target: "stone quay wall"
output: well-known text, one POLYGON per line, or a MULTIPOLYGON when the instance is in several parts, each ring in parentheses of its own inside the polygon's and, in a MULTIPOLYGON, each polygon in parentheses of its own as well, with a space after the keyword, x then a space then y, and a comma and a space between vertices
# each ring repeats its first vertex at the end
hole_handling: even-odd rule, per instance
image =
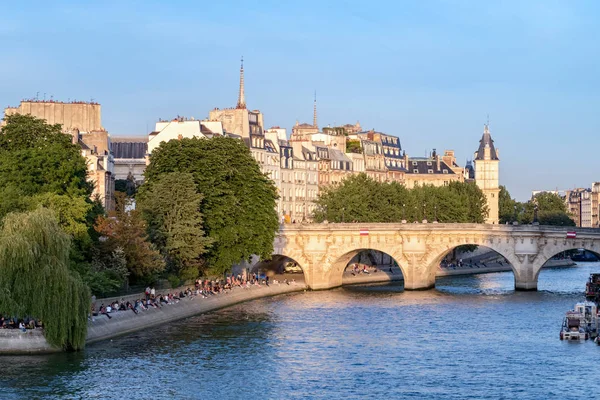
MULTIPOLYGON (((203 298, 199 296, 184 299, 175 304, 164 305, 160 308, 151 308, 145 311, 141 311, 137 314, 130 310, 113 312, 110 319, 104 315, 98 315, 88 322, 87 344, 109 339, 122 335, 159 326, 207 312, 213 311, 247 301, 289 293, 303 291, 307 288, 303 282, 288 285, 283 283, 257 286, 252 286, 248 288, 235 288, 229 292, 203 298)), ((0 330, 0 354, 37 354, 59 352, 62 350, 51 346, 44 338, 42 329, 23 332, 17 328, 8 330, 0 330)), ((98 299, 97 304, 103 303, 108 304, 108 299, 98 299)), ((132 296, 136 298, 142 298, 144 293, 132 296)))

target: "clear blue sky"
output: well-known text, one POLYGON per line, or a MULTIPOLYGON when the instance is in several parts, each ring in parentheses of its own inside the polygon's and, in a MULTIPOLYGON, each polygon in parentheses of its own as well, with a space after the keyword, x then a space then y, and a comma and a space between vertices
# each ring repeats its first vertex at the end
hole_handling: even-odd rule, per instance
POLYGON ((0 65, 0 98, 2 106, 15 105, 23 98, 53 95, 56 100, 93 98, 103 105, 103 125, 113 135, 145 135, 158 119, 180 115, 205 118, 211 108, 236 105, 240 55, 245 59, 247 105, 262 110, 267 126, 278 125, 290 129, 296 120, 311 122, 313 90, 318 91, 319 125, 361 122, 362 126, 397 135, 409 155, 421 156, 432 148, 456 150, 461 166, 476 150, 486 118, 490 114, 490 128, 501 158, 501 181, 518 199, 526 199, 532 190, 588 186, 600 177, 600 91, 600 2, 539 0, 513 1, 270 1, 106 1, 96 2, 36 1, 4 3, 0 17, 1 60, 0 65))

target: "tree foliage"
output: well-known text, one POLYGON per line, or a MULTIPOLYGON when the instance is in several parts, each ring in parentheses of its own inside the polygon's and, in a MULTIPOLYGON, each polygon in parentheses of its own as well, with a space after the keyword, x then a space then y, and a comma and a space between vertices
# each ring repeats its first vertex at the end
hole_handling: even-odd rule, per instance
POLYGON ((61 195, 65 194, 89 196, 92 190, 92 185, 86 180, 87 172, 86 160, 82 155, 78 145, 72 143, 71 136, 62 133, 60 125, 49 125, 44 120, 28 115, 15 114, 4 118, 6 123, 0 136, 0 187, 12 186, 18 188, 23 194, 28 196, 40 193, 50 192, 61 195))
POLYGON ((517 215, 518 202, 511 198, 510 194, 504 185, 500 185, 499 200, 499 223, 503 224, 508 223, 514 222, 517 215))
POLYGON ((203 264, 201 256, 205 253, 211 242, 210 238, 205 237, 202 225, 203 221, 200 207, 203 197, 197 190, 193 175, 189 173, 173 172, 162 174, 150 184, 146 186, 138 198, 138 206, 147 221, 150 240, 154 243, 164 256, 167 264, 167 269, 184 280, 197 278, 200 274, 203 264))
POLYGON ((555 193, 545 192, 538 193, 526 202, 519 202, 511 198, 507 189, 501 185, 499 200, 500 223, 510 223, 515 221, 521 224, 530 224, 534 222, 535 209, 537 205, 537 221, 542 225, 575 226, 575 223, 569 215, 567 211, 565 200, 555 193))
POLYGON ((151 185, 163 174, 171 172, 186 172, 192 174, 198 192, 204 196, 200 204, 200 211, 204 217, 203 228, 206 233, 213 241, 206 258, 212 272, 221 273, 230 269, 232 265, 249 258, 254 254, 267 258, 271 257, 275 234, 278 228, 278 218, 275 210, 277 195, 275 185, 260 170, 259 166, 242 141, 230 138, 217 137, 210 139, 190 139, 174 140, 161 144, 150 157, 150 163, 145 172, 146 184, 151 185))
POLYGON ((335 222, 399 222, 403 220, 410 222, 421 221, 425 219, 431 221, 436 220, 440 222, 484 222, 488 209, 485 197, 480 189, 473 183, 452 182, 447 186, 440 187, 428 186, 418 186, 409 190, 397 182, 387 183, 376 182, 365 174, 359 174, 348 177, 340 184, 324 189, 320 194, 316 202, 316 208, 313 218, 318 222, 326 221, 335 222))
POLYGON ((147 239, 146 224, 139 210, 131 209, 131 201, 123 192, 117 192, 115 196, 115 210, 108 213, 107 217, 101 216, 97 218, 96 229, 102 236, 99 241, 105 242, 103 248, 105 253, 111 254, 118 249, 122 251, 126 262, 127 268, 132 278, 137 282, 146 282, 154 280, 165 267, 163 259, 153 245, 147 239))
POLYGON ((83 348, 87 331, 87 317, 90 305, 90 291, 77 274, 69 270, 70 237, 60 227, 54 215, 50 210, 40 208, 31 212, 10 214, 5 218, 0 235, 0 314, 20 317, 31 316, 43 320, 45 337, 51 345, 66 349, 79 349, 83 348))

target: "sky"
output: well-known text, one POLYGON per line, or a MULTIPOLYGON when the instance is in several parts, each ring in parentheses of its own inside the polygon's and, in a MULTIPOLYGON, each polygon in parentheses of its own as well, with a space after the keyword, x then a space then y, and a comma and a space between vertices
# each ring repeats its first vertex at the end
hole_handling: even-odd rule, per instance
POLYGON ((596 27, 600 16, 600 2, 579 0, 475 1, 442 0, 386 1, 226 1, 117 1, 88 2, 60 1, 7 2, 0 16, 0 106, 17 106, 22 99, 37 97, 64 101, 93 99, 102 104, 102 123, 112 136, 142 136, 153 130, 156 120, 178 116, 206 118, 210 109, 236 106, 240 58, 244 57, 247 108, 262 110, 266 127, 279 126, 290 129, 296 121, 312 123, 313 95, 317 92, 319 126, 360 122, 363 127, 396 135, 409 156, 424 156, 432 150, 455 149, 460 166, 473 157, 489 115, 490 130, 500 157, 500 182, 519 200, 529 199, 532 190, 589 187, 593 181, 600 181, 600 112, 600 30, 596 27))

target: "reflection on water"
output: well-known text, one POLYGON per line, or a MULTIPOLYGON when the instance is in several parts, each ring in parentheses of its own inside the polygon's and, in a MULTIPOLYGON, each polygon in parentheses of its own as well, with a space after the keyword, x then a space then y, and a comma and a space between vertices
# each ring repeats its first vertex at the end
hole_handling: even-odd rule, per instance
POLYGON ((512 272, 437 278, 437 290, 405 292, 401 285, 377 285, 355 286, 328 291, 300 293, 259 300, 88 347, 83 353, 46 356, 0 358, 2 398, 99 398, 104 399, 219 398, 270 399, 291 398, 429 398, 456 399, 485 397, 531 399, 588 396, 597 377, 590 363, 600 355, 600 348, 589 342, 577 345, 558 341, 558 333, 564 312, 583 297, 583 291, 589 272, 600 272, 600 263, 593 263, 574 268, 545 270, 540 274, 539 292, 515 292, 512 272))

